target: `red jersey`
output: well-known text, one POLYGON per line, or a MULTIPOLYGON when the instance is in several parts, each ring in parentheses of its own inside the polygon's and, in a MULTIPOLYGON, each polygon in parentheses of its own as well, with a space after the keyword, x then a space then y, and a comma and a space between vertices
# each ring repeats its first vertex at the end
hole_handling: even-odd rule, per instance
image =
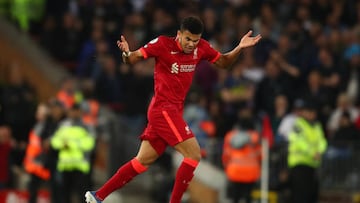
POLYGON ((160 105, 166 103, 176 104, 176 106, 182 108, 187 93, 191 85, 197 64, 202 60, 206 60, 213 63, 220 57, 220 53, 211 47, 209 43, 204 39, 200 39, 199 43, 192 53, 188 54, 184 53, 179 43, 172 37, 160 36, 154 39, 140 49, 145 59, 151 57, 155 57, 154 84, 154 96, 151 104, 149 108, 155 108, 160 105))

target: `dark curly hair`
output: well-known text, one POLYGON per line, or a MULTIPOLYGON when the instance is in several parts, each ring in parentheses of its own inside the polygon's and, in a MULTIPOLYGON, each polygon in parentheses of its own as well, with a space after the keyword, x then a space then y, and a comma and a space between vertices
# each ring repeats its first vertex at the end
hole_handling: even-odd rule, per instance
POLYGON ((186 31, 187 29, 190 33, 195 34, 202 34, 204 27, 203 23, 199 17, 194 16, 191 16, 184 18, 181 23, 180 30, 182 31, 186 31))

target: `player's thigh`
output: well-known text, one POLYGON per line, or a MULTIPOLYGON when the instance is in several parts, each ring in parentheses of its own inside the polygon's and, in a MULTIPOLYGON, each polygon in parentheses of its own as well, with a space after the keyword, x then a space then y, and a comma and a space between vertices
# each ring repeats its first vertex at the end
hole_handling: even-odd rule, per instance
POLYGON ((158 156, 161 156, 166 149, 168 143, 158 135, 153 125, 150 124, 149 123, 140 137, 141 140, 144 140, 148 141, 152 148, 157 152, 158 156))
POLYGON ((139 161, 139 162, 145 166, 148 166, 152 164, 159 156, 157 152, 153 147, 148 140, 143 140, 141 143, 141 144, 140 148, 136 157, 139 161))

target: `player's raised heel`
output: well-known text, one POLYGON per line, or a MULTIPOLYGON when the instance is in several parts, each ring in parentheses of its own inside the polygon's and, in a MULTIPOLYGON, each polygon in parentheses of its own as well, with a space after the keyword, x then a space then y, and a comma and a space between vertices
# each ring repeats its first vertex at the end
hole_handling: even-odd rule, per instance
POLYGON ((97 198, 95 194, 95 191, 87 191, 85 194, 85 202, 88 203, 102 203, 102 201, 97 198))

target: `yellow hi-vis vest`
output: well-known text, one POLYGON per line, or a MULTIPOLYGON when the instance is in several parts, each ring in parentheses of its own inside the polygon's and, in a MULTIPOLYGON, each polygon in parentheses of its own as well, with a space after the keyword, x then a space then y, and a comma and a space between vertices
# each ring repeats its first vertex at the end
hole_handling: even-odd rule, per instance
POLYGON ((45 0, 11 0, 10 3, 10 11, 12 19, 17 22, 22 31, 28 31, 30 27, 30 21, 35 21, 37 22, 41 20, 44 14, 45 8, 45 0))
POLYGON ((13 20, 14 20, 18 23, 20 28, 24 31, 28 31, 29 29, 30 14, 29 9, 29 4, 30 0, 12 0, 10 6, 11 12, 11 16, 13 20))
POLYGON ((60 171, 80 171, 87 174, 90 170, 90 161, 88 157, 89 152, 94 148, 95 142, 94 138, 88 131, 84 126, 76 125, 69 125, 67 126, 63 126, 58 129, 51 140, 51 146, 55 149, 59 149, 59 154, 57 168, 60 171))
POLYGON ((311 124, 303 118, 299 117, 295 122, 294 128, 289 135, 288 158, 288 166, 291 168, 298 165, 306 165, 315 168, 320 165, 320 161, 314 158, 316 154, 323 154, 327 147, 327 143, 324 134, 323 130, 319 122, 311 124))

